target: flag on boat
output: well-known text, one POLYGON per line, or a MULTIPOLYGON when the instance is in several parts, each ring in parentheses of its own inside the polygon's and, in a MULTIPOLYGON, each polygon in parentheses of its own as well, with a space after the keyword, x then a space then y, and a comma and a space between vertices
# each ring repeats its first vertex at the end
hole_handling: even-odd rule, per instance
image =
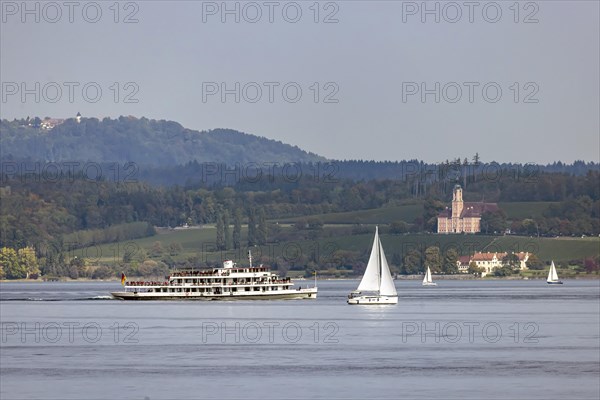
POLYGON ((121 278, 121 284, 124 285, 126 281, 126 277, 124 273, 122 273, 121 278))

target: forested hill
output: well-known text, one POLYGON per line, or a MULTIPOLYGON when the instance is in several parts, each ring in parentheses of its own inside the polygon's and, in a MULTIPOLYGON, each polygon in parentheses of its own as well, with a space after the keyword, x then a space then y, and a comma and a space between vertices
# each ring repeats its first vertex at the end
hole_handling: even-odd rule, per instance
POLYGON ((39 118, 28 120, 0 121, 0 136, 2 143, 2 159, 24 160, 48 162, 84 161, 125 163, 129 162, 156 167, 182 165, 195 160, 199 162, 215 162, 233 165, 237 163, 262 162, 314 162, 325 161, 323 157, 302 150, 295 146, 253 135, 227 129, 218 129, 200 132, 188 129, 173 121, 151 120, 145 118, 121 117, 117 119, 82 118, 80 124, 74 119, 69 119, 51 129, 44 129, 39 118))
MULTIPOLYGON (((35 163, 86 163, 117 164, 124 169, 132 163, 136 164, 134 178, 156 185, 191 185, 232 184, 222 179, 225 171, 233 171, 233 184, 239 183, 235 171, 252 175, 256 172, 251 164, 256 163, 260 171, 278 176, 299 172, 303 176, 309 175, 327 182, 334 182, 340 179, 347 179, 356 181, 380 179, 418 180, 418 185, 414 189, 417 194, 426 190, 434 182, 447 182, 450 188, 456 183, 467 185, 469 179, 495 182, 500 178, 509 178, 527 183, 538 181, 543 173, 559 173, 584 177, 589 171, 600 171, 600 163, 577 161, 572 164, 557 162, 546 165, 499 163, 492 160, 480 160, 478 154, 465 158, 455 158, 438 163, 426 163, 417 159, 400 161, 328 160, 320 156, 281 142, 229 129, 217 129, 209 131, 196 131, 184 128, 178 122, 130 117, 111 119, 82 118, 79 124, 75 118, 60 121, 38 118, 0 121, 0 136, 1 144, 0 161, 12 165, 1 171, 36 171, 40 166, 35 163), (291 162, 301 166, 282 171, 276 168, 288 168, 291 162), (269 165, 277 165, 272 171, 269 165)), ((251 182, 252 190, 260 190, 256 182, 251 182)), ((106 171, 115 169, 116 165, 108 165, 106 171)))

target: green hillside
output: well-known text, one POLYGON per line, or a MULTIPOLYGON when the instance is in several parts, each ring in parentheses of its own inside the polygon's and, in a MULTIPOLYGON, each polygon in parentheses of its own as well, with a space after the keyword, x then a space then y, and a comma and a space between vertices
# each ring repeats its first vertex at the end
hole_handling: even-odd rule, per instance
POLYGON ((515 219, 534 218, 543 216, 543 212, 547 210, 550 205, 559 203, 555 202, 510 202, 508 203, 504 202, 497 205, 506 213, 508 219, 515 219))
MULTIPOLYGON (((401 220, 411 222, 417 217, 422 215, 423 211, 423 203, 414 204, 355 211, 312 215, 308 217, 320 219, 324 224, 352 224, 356 223, 365 224, 387 224, 391 222, 401 220)), ((307 217, 295 217, 293 218, 280 219, 279 222, 292 223, 307 217)))
MULTIPOLYGON (((423 202, 415 202, 412 204, 347 212, 320 214, 310 216, 318 218, 326 224, 352 224, 356 223, 367 224, 388 224, 395 221, 402 220, 406 222, 412 222, 415 218, 423 216, 423 202)), ((509 220, 540 217, 548 207, 557 202, 513 202, 509 203, 499 203, 499 207, 505 212, 509 220)), ((296 217, 292 218, 279 219, 279 222, 283 222, 292 223, 306 217, 296 217)))
MULTIPOLYGON (((469 255, 476 251, 527 251, 535 253, 543 261, 561 262, 586 257, 597 257, 600 253, 600 238, 536 238, 509 236, 461 235, 416 234, 396 235, 382 234, 382 241, 389 259, 395 254, 402 256, 410 249, 424 249, 430 246, 437 246, 444 251, 449 248, 455 248, 463 255, 469 255)), ((149 252, 153 243, 159 241, 166 250, 171 242, 180 244, 182 249, 173 256, 173 260, 184 260, 190 257, 200 257, 201 261, 219 261, 230 258, 245 263, 245 249, 225 252, 214 252, 214 244, 216 232, 214 226, 206 226, 201 229, 191 229, 173 230, 152 237, 75 250, 72 255, 89 258, 94 263, 113 263, 121 261, 126 251, 133 252, 133 258, 145 252, 149 252)), ((311 240, 289 241, 270 244, 253 249, 257 256, 263 255, 270 259, 281 257, 291 260, 295 259, 298 251, 307 256, 317 254, 321 263, 332 262, 336 257, 336 251, 349 251, 367 255, 372 244, 373 234, 335 236, 311 240)), ((294 229, 291 227, 281 226, 282 231, 294 229)), ((245 226, 242 232, 243 243, 246 237, 245 226)), ((333 228, 326 226, 324 235, 333 228)))

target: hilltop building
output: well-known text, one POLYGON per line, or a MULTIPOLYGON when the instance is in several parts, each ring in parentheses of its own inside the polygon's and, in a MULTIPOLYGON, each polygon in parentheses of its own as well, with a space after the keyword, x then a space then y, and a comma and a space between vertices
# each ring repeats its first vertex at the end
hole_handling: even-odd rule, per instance
POLYGON ((40 127, 41 129, 46 130, 50 130, 59 125, 63 124, 65 121, 65 119, 47 118, 41 122, 40 127))
POLYGON ((471 202, 463 202, 462 189, 460 185, 455 185, 453 192, 453 196, 451 210, 447 208, 438 215, 437 233, 476 233, 481 231, 481 217, 484 212, 494 212, 498 210, 497 203, 471 202))

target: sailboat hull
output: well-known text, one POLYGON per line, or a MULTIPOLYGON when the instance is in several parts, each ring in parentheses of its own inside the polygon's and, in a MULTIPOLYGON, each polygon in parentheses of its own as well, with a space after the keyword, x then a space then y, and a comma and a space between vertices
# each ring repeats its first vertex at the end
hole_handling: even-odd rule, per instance
POLYGON ((398 303, 398 296, 359 296, 357 297, 348 298, 347 303, 351 305, 392 305, 398 303))
POLYGON ((551 282, 547 281, 547 284, 554 285, 561 285, 564 283, 561 281, 553 281, 551 282))
POLYGON ((437 283, 431 282, 424 282, 423 281, 422 286, 428 286, 430 287, 437 286, 437 283))

